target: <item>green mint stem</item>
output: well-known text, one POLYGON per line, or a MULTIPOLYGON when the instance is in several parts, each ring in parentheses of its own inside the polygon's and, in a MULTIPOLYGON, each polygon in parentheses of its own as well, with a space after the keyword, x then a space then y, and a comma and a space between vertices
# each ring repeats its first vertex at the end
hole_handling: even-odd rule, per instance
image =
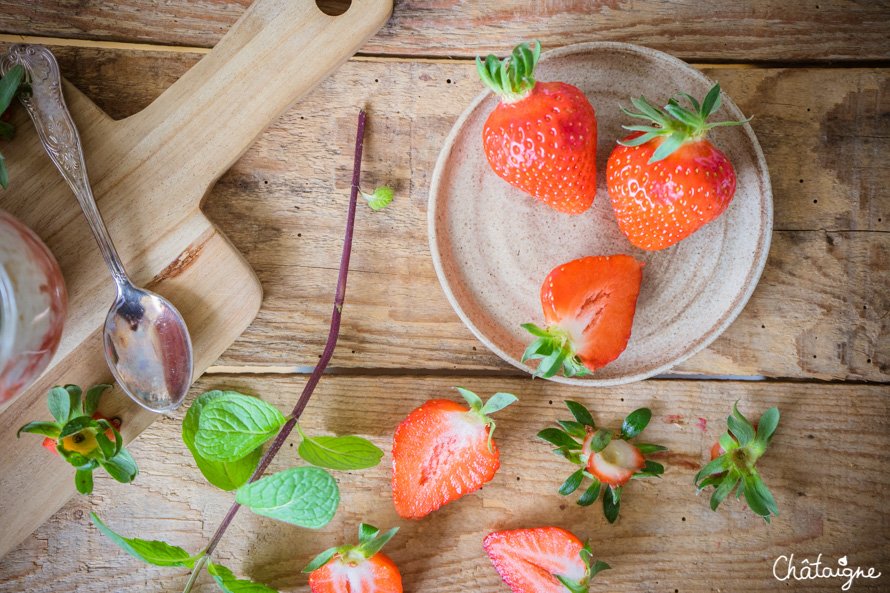
MULTIPOLYGON (((366 114, 362 109, 359 113, 355 147, 354 167, 346 229, 329 335, 321 358, 309 378, 288 422, 284 424, 267 452, 263 455, 257 468, 248 483, 253 482, 261 477, 297 423, 333 354, 339 334, 343 305, 345 300, 346 284, 355 224, 355 217, 360 175, 366 114)), ((208 545, 204 559, 212 554, 241 505, 237 503, 233 503, 208 545)), ((190 583, 194 581, 200 569, 197 562, 190 583)), ((183 593, 187 593, 191 588, 190 584, 183 593)))
POLYGON ((189 593, 196 581, 198 576, 203 568, 208 559, 208 555, 204 554, 202 557, 197 560, 195 564, 192 572, 184 590, 183 589, 183 593, 189 593))

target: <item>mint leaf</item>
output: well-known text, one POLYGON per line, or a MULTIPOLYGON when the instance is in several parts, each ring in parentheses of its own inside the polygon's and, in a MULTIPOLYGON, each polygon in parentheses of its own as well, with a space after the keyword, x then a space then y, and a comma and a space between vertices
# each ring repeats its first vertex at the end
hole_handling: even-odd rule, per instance
POLYGON ((95 513, 90 512, 91 517, 95 525, 119 547, 134 557, 146 563, 158 566, 179 566, 192 568, 195 561, 203 556, 203 552, 190 557, 187 552, 181 548, 173 546, 161 541, 148 541, 135 538, 125 538, 115 533, 102 523, 95 513))
POLYGON ((628 415, 623 422, 622 431, 622 438, 629 439, 639 435, 645 428, 651 419, 652 412, 647 408, 640 408, 628 415))
POLYGON ((591 414, 585 406, 575 401, 567 400, 565 403, 575 419, 579 422, 585 425, 595 429, 596 426, 591 414))
POLYGON ((20 65, 16 65, 7 72, 0 80, 0 114, 2 114, 8 107, 20 84, 24 74, 24 68, 20 65))
POLYGON ((57 386, 48 391, 47 404, 52 415, 59 424, 64 424, 68 421, 70 409, 70 397, 67 391, 63 387, 57 386))
POLYGON ((338 437, 324 436, 312 438, 306 435, 300 430, 302 441, 299 446, 298 453, 301 458, 313 465, 335 470, 358 470, 377 466, 384 452, 367 440, 356 436, 346 436, 338 437))
POLYGON ((231 462, 226 462, 211 460, 201 456, 195 445, 195 436, 198 430, 200 416, 204 406, 214 399, 234 393, 217 390, 213 390, 202 394, 193 401, 182 422, 182 439, 193 456, 200 471, 208 482, 225 491, 232 491, 246 483, 253 474, 257 467, 262 454, 262 448, 258 447, 239 460, 231 462))
POLYGON ((271 588, 265 585, 248 580, 238 580, 230 570, 224 566, 208 562, 207 567, 209 573, 214 579, 219 587, 226 593, 278 593, 277 590, 271 588))
POLYGON ((299 467, 276 473, 240 487, 236 493, 236 501, 243 505, 249 506, 254 513, 266 516, 300 526, 315 529, 321 528, 332 519, 339 503, 339 491, 335 481, 327 471, 314 467, 299 467))
POLYGON ((276 434, 279 428, 286 423, 286 418, 275 408, 259 399, 232 392, 228 392, 209 401, 201 410, 195 440, 195 447, 201 456, 214 461, 233 462, 245 457, 255 449, 276 434))
POLYGON ((83 413, 87 416, 92 416, 97 410, 102 393, 107 389, 111 387, 111 385, 105 384, 101 384, 91 387, 86 394, 83 413))
POLYGON ((369 207, 373 210, 377 211, 383 208, 393 201, 394 191, 388 187, 383 186, 376 188, 372 195, 364 192, 361 192, 364 197, 368 200, 369 207))
POLYGON ((92 470, 87 470, 77 469, 75 476, 75 484, 78 492, 82 494, 87 495, 91 493, 93 488, 93 483, 92 470))
POLYGON ((133 458, 126 449, 121 449, 114 457, 104 460, 98 460, 98 463, 117 481, 121 483, 131 483, 138 473, 138 468, 133 458))
POLYGON ((22 426, 17 433, 17 438, 19 438, 22 432, 38 434, 52 438, 58 438, 60 434, 61 428, 58 423, 52 422, 47 422, 35 421, 22 426))

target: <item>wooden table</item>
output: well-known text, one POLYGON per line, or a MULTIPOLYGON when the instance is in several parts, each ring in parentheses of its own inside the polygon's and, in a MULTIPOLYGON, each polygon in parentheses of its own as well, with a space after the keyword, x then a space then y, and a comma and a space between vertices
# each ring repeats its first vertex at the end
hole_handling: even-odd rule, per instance
MULTIPOLYGON (((553 524, 590 538, 595 555, 615 567, 595 578, 595 587, 618 591, 839 591, 842 579, 779 583, 772 564, 781 554, 835 565, 838 558, 886 574, 878 580, 858 579, 851 590, 890 591, 890 510, 885 500, 890 459, 890 196, 887 161, 890 148, 890 3, 835 0, 712 3, 703 0, 399 1, 387 26, 355 57, 291 110, 217 183, 204 208, 247 258, 263 283, 266 298, 258 319, 193 388, 191 397, 213 387, 260 395, 283 410, 292 406, 322 348, 328 328, 348 195, 355 112, 362 104, 369 109, 363 185, 392 184, 397 200, 380 214, 360 209, 341 338, 331 367, 304 415, 306 428, 318 433, 364 435, 387 452, 378 468, 338 475, 343 502, 333 523, 316 533, 241 512, 219 547, 218 558, 237 573, 285 591, 308 591, 301 569, 320 550, 353 539, 358 520, 403 529, 386 550, 400 567, 407 592, 506 591, 480 546, 489 531, 553 524), (584 41, 626 41, 660 49, 697 65, 750 114, 770 168, 775 198, 775 228, 768 266, 747 308, 719 340, 666 376, 609 390, 572 388, 520 375, 483 347, 450 309, 432 268, 426 237, 426 193, 439 148, 461 110, 482 88, 471 59, 477 54, 507 52, 516 42, 535 36, 548 48, 584 41), (516 392, 521 402, 504 411, 498 426, 503 466, 492 484, 420 521, 399 520, 390 501, 390 449, 392 430, 409 411, 431 397, 454 397, 454 384, 488 395, 496 390, 516 392), (565 413, 566 398, 583 400, 607 426, 641 405, 655 411, 648 439, 671 447, 657 458, 668 467, 662 481, 636 481, 627 489, 621 519, 610 527, 597 506, 584 510, 555 492, 569 470, 533 435, 565 413), (753 417, 774 404, 782 410, 779 430, 760 467, 782 513, 769 526, 733 499, 714 514, 691 484, 735 399, 753 417)), ((142 565, 109 542, 89 523, 92 510, 123 535, 162 539, 195 552, 204 546, 233 498, 204 482, 179 437, 184 408, 158 419, 130 448, 142 471, 134 485, 120 485, 98 474, 93 496, 75 498, 0 563, 0 591, 181 591, 188 571, 142 565)), ((5 1, 0 19, 3 47, 28 35, 53 46, 64 75, 115 118, 143 108, 200 58, 240 15, 250 0, 5 1)), ((292 445, 275 459, 278 470, 301 463, 292 445)), ((216 590, 206 575, 196 591, 216 590)))

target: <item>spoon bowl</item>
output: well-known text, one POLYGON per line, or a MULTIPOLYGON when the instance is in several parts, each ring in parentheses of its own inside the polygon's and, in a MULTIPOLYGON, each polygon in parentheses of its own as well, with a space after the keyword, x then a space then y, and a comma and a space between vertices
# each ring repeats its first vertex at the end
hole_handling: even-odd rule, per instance
POLYGON ((106 318, 104 329, 104 350, 107 363, 118 383, 137 403, 154 412, 164 412, 176 408, 186 396, 191 383, 193 366, 191 341, 186 325, 181 315, 169 301, 154 293, 134 286, 127 281, 119 285, 118 295, 106 318))

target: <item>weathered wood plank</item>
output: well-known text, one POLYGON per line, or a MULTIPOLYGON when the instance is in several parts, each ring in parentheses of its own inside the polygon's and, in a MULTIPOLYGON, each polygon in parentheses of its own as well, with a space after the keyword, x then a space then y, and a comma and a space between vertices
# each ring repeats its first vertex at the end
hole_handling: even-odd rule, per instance
MULTIPOLYGON (((342 499, 336 519, 322 531, 310 532, 241 511, 219 547, 219 560, 237 572, 285 591, 307 591, 306 577, 298 572, 318 551, 353 539, 358 521, 402 529, 386 550, 402 570, 406 591, 497 593, 505 590, 480 544, 489 531, 553 524, 590 538, 595 555, 614 567, 596 578, 597 589, 623 591, 772 591, 782 585, 772 577, 773 562, 782 554, 814 560, 819 553, 830 567, 846 555, 850 566, 874 567, 884 575, 878 580, 858 579, 853 591, 885 591, 890 574, 890 512, 882 494, 888 487, 890 393, 886 386, 652 380, 618 388, 583 390, 525 378, 326 376, 305 413, 304 429, 316 434, 357 434, 370 439, 386 452, 380 466, 363 472, 337 473, 342 499), (493 483, 419 521, 403 521, 396 516, 390 496, 391 434, 412 408, 432 397, 458 397, 450 387, 459 383, 486 396, 500 389, 517 394, 521 401, 500 413, 496 437, 503 464, 493 483), (654 413, 645 441, 666 444, 671 451, 657 455, 667 468, 662 481, 634 481, 624 491, 621 519, 612 527, 605 522, 599 503, 585 510, 555 491, 572 469, 534 436, 539 429, 569 415, 561 402, 570 398, 586 403, 602 426, 614 426, 632 409, 648 405, 654 413), (696 496, 691 480, 725 425, 725 418, 737 398, 741 410, 753 419, 770 406, 779 406, 782 416, 777 435, 759 467, 782 513, 769 526, 730 498, 716 514, 708 509, 708 495, 696 496)), ((133 486, 98 477, 94 496, 75 498, 0 564, 0 591, 82 592, 117 590, 162 591, 182 589, 188 571, 142 565, 112 545, 90 524, 88 512, 95 511, 113 528, 126 535, 162 539, 195 551, 205 545, 233 497, 204 483, 179 436, 183 408, 157 421, 130 447, 142 470, 133 486)), ((306 377, 203 377, 192 392, 221 387, 260 395, 282 410, 289 409, 298 396, 306 377)), ((791 583, 794 591, 838 591, 840 578, 791 583)), ((276 470, 300 464, 295 447, 285 446, 275 463, 276 470)), ((26 446, 39 446, 35 436, 26 446)))
MULTIPOLYGON (((407 55, 470 56, 488 52, 505 53, 517 42, 535 35, 548 48, 586 41, 620 41, 645 45, 690 59, 758 61, 821 60, 871 60, 888 58, 887 29, 890 24, 890 6, 886 1, 854 2, 843 0, 820 0, 816 3, 757 0, 727 3, 683 0, 667 3, 654 0, 558 0, 554 1, 450 0, 426 1, 398 0, 389 25, 363 48, 366 53, 407 55)), ((33 2, 26 0, 8 0, 0 17, 0 33, 205 47, 212 47, 249 5, 249 0, 224 0, 211 2, 131 0, 111 3, 106 0, 65 0, 33 2)))
MULTIPOLYGON (((397 60, 352 60, 291 110, 221 179, 205 203, 205 209, 246 256, 263 283, 266 296, 259 318, 218 364, 230 366, 305 366, 313 364, 326 333, 344 225, 344 206, 350 180, 351 113, 357 105, 366 105, 370 112, 363 184, 392 183, 398 192, 394 205, 378 214, 361 211, 341 345, 333 364, 342 367, 509 369, 477 341, 453 313, 439 287, 429 257, 426 238, 426 201, 430 175, 440 147, 457 115, 481 88, 471 64, 460 62, 408 62, 397 60)), ((679 372, 885 381, 890 374, 887 283, 890 279, 890 191, 884 181, 890 146, 890 82, 884 70, 768 69, 706 68, 754 119, 753 123, 766 154, 774 185, 777 230, 767 270, 748 307, 724 335, 702 353, 677 368, 679 372)), ((60 49, 63 71, 120 118, 144 107, 200 56, 76 49, 60 49)))

